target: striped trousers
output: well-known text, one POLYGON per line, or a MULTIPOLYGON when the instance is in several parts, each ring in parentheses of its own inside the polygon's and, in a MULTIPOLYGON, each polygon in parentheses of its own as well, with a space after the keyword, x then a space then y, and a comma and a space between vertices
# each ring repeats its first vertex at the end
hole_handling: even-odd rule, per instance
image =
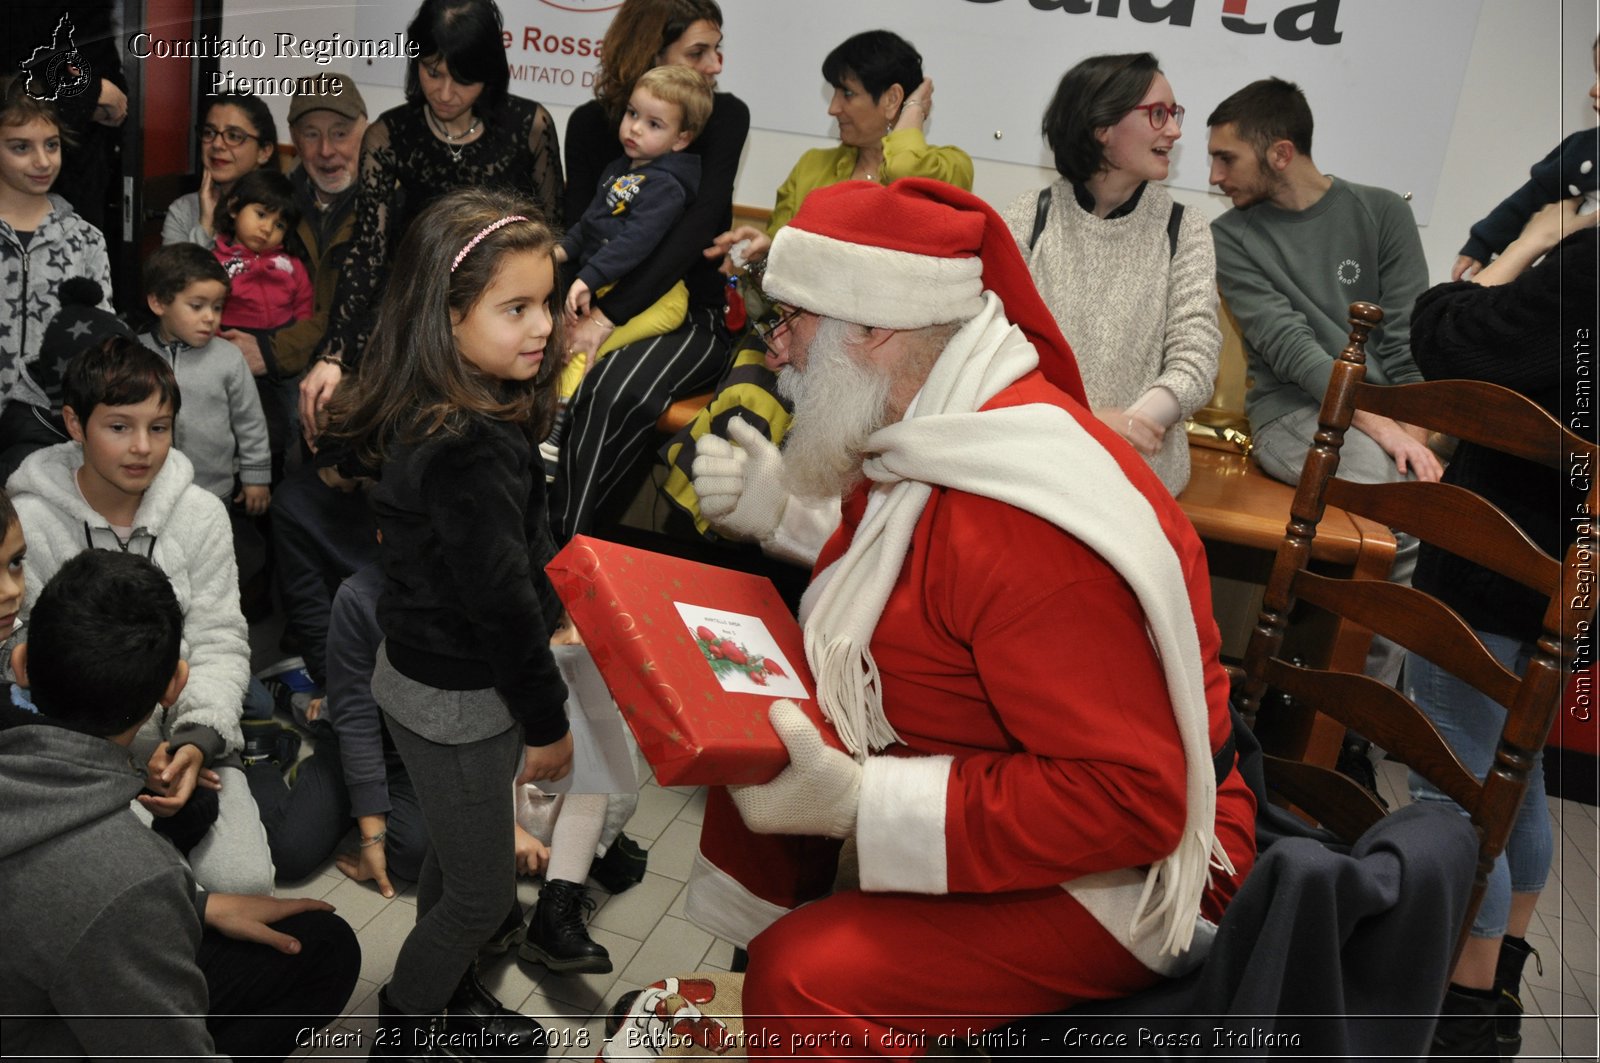
POLYGON ((575 535, 593 533, 597 513, 630 486, 630 475, 639 456, 655 447, 655 422, 671 403, 691 394, 711 390, 724 371, 730 352, 730 340, 720 324, 720 308, 691 307, 683 325, 675 331, 610 352, 588 375, 571 402, 569 427, 562 442, 559 470, 549 498, 550 526, 559 545, 575 535))

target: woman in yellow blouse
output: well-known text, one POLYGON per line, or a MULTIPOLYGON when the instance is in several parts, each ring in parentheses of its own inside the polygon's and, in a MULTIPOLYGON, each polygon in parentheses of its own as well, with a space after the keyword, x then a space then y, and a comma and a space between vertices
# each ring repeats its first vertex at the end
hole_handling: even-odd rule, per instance
MULTIPOLYGON (((958 147, 929 145, 923 133, 933 106, 933 82, 923 74, 921 56, 909 42, 887 30, 872 30, 852 36, 829 53, 822 65, 823 78, 833 87, 828 113, 838 124, 840 142, 836 147, 812 149, 803 154, 779 189, 771 219, 765 231, 751 226, 736 227, 718 237, 706 256, 719 257, 738 247, 738 265, 763 261, 773 235, 791 219, 810 191, 847 180, 872 180, 884 184, 908 176, 936 178, 970 191, 973 177, 972 159, 958 147)), ((697 440, 708 431, 725 436, 727 422, 736 414, 780 444, 791 415, 775 393, 775 374, 764 366, 765 344, 752 333, 742 344, 712 403, 662 450, 671 472, 663 489, 670 499, 687 511, 703 534, 707 532, 689 476, 697 440)))

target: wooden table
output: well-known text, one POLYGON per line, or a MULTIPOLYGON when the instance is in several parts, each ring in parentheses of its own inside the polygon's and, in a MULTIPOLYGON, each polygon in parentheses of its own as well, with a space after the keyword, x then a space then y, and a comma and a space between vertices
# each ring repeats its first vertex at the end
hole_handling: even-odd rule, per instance
MULTIPOLYGON (((1244 455, 1192 445, 1190 483, 1177 499, 1204 541, 1212 574, 1264 586, 1288 522, 1294 489, 1267 476, 1244 455)), ((1345 575, 1378 579, 1386 578, 1395 556, 1396 542, 1388 527, 1330 506, 1319 525, 1312 549, 1312 564, 1345 575)), ((1319 612, 1296 617, 1290 630, 1294 651, 1311 665, 1361 671, 1372 636, 1364 627, 1341 622, 1319 612)), ((1344 727, 1319 713, 1302 719, 1269 721, 1264 713, 1260 726, 1264 743, 1280 754, 1332 767, 1342 742, 1344 727)))

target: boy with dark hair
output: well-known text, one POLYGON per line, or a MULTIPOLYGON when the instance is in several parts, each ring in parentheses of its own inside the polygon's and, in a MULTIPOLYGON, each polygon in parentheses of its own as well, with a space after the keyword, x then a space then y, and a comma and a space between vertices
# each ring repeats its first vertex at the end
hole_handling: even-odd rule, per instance
POLYGON ((324 901, 196 893, 194 881, 175 850, 136 819, 129 806, 144 780, 128 750, 157 705, 170 708, 179 698, 190 672, 180 655, 184 618, 171 585, 158 568, 136 555, 88 550, 67 562, 37 597, 26 641, 11 654, 18 682, 29 687, 39 714, 0 705, 0 801, 7 810, 8 828, 0 838, 0 891, 7 899, 0 917, 0 986, 5 987, 0 1032, 8 1055, 215 1057, 220 1052, 287 1055, 300 1032, 315 1030, 337 1014, 356 981, 360 952, 353 933, 324 901))
POLYGON ((265 512, 270 502, 271 461, 267 425, 256 384, 239 348, 219 335, 223 307, 231 288, 226 270, 212 253, 193 243, 166 244, 151 254, 144 271, 147 304, 156 321, 139 339, 168 361, 189 403, 190 412, 177 428, 177 446, 193 463, 195 484, 224 500, 240 502, 251 517, 265 512), (243 488, 234 495, 235 471, 243 488))
POLYGON ((174 807, 185 804, 205 768, 215 769, 221 785, 217 822, 189 855, 198 880, 208 888, 243 893, 270 893, 274 881, 267 842, 240 763, 242 699, 249 675, 247 632, 240 606, 228 518, 218 500, 194 484, 191 462, 171 445, 182 397, 171 367, 157 354, 119 336, 83 353, 68 368, 64 382, 64 418, 72 441, 32 453, 7 485, 27 538, 25 616, 42 588, 69 559, 86 549, 99 548, 149 557, 166 573, 183 607, 183 639, 190 680, 174 704, 147 723, 133 749, 150 757, 152 779, 174 807))

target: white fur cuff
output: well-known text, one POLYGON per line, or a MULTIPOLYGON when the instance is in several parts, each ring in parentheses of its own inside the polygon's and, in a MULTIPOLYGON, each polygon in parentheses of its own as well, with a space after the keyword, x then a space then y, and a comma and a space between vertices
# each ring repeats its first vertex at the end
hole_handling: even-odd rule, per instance
POLYGON ((945 755, 929 757, 869 756, 863 768, 857 829, 860 883, 863 890, 943 894, 948 892, 946 829, 949 779, 954 758, 945 755))

